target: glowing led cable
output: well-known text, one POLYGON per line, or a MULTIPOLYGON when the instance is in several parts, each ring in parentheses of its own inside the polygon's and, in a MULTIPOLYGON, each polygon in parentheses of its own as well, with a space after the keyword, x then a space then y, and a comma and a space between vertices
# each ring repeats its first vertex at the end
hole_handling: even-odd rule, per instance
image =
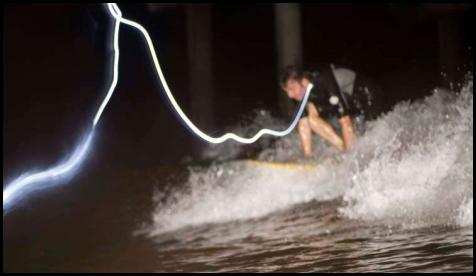
POLYGON ((303 100, 297 114, 290 126, 286 129, 282 131, 278 131, 267 129, 262 129, 251 138, 244 138, 232 133, 228 133, 218 138, 212 137, 206 134, 196 127, 185 114, 177 103, 170 90, 166 82, 161 69, 152 43, 147 31, 142 26, 135 22, 121 17, 122 13, 117 5, 113 3, 107 3, 108 10, 115 19, 113 42, 114 59, 113 66, 113 79, 106 95, 94 117, 91 129, 87 137, 77 148, 71 157, 63 163, 44 171, 36 173, 28 173, 17 178, 6 186, 3 192, 3 205, 4 211, 16 201, 25 196, 28 192, 41 187, 35 187, 31 184, 53 181, 77 169, 81 163, 85 158, 92 141, 95 128, 116 87, 118 80, 119 48, 118 37, 119 39, 119 28, 121 23, 137 28, 145 37, 154 62, 155 67, 168 98, 181 118, 193 132, 203 139, 211 143, 221 143, 229 139, 233 139, 241 143, 252 143, 258 140, 262 135, 267 134, 277 136, 284 136, 290 133, 295 127, 304 110, 309 95, 312 88, 312 83, 308 86, 303 100))

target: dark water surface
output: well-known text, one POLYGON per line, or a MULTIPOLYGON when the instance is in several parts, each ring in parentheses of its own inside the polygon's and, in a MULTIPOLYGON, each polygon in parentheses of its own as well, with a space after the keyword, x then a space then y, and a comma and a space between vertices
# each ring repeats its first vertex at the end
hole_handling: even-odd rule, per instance
MULTIPOLYGON (((151 195, 154 191, 150 185, 130 185, 135 181, 150 182, 150 173, 132 173, 128 172, 110 180, 117 181, 115 185, 101 191, 93 198, 87 199, 89 191, 71 186, 56 194, 62 197, 56 197, 52 194, 35 200, 30 204, 19 207, 4 218, 3 249, 4 272, 20 271, 65 272, 81 271, 150 272, 209 271, 213 272, 330 271, 364 272, 373 271, 416 271, 421 272, 444 271, 473 271, 473 225, 466 227, 442 226, 407 229, 377 225, 366 222, 344 218, 336 210, 342 203, 341 199, 318 202, 314 200, 277 211, 259 218, 184 227, 151 236, 144 234, 143 226, 152 210, 151 195)), ((177 175, 183 168, 162 168, 154 173, 164 179, 171 175, 177 175)), ((77 181, 86 181, 83 177, 77 181)))

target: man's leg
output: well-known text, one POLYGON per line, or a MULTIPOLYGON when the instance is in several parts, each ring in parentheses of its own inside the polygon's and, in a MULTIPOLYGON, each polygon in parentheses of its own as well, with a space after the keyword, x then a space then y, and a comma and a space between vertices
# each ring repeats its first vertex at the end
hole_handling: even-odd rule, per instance
POLYGON ((318 116, 313 116, 311 115, 309 119, 309 124, 312 130, 330 143, 338 149, 342 151, 344 150, 344 143, 342 139, 337 135, 331 125, 328 124, 328 123, 318 116))
POLYGON ((340 124, 341 124, 345 147, 348 151, 352 146, 354 142, 355 136, 354 138, 354 133, 352 125, 352 122, 349 115, 347 115, 339 119, 340 124))
POLYGON ((302 145, 304 151, 304 155, 307 157, 311 155, 312 149, 312 140, 311 133, 312 135, 311 129, 309 125, 309 122, 308 117, 302 117, 299 122, 298 129, 301 141, 301 145, 302 145))
POLYGON ((309 125, 312 130, 340 150, 344 150, 344 143, 342 139, 337 135, 331 125, 329 124, 320 117, 315 106, 311 103, 308 104, 309 120, 309 125))

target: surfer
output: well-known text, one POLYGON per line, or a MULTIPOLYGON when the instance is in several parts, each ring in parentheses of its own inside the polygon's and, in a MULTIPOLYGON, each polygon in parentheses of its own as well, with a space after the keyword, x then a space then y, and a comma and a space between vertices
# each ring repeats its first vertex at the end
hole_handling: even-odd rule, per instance
MULTIPOLYGON (((313 131, 340 151, 351 149, 355 139, 354 129, 351 117, 361 115, 367 119, 373 118, 377 113, 374 95, 371 94, 369 82, 350 69, 342 68, 336 68, 332 65, 322 70, 306 71, 294 66, 290 66, 286 67, 280 79, 280 86, 286 93, 288 97, 298 102, 303 99, 309 82, 313 84, 305 111, 299 122, 298 129, 303 150, 306 157, 310 156, 312 151, 312 133, 313 131), (329 121, 337 119, 340 125, 342 136, 338 135, 329 121)), ((375 90, 374 85, 372 85, 372 90, 375 90)))

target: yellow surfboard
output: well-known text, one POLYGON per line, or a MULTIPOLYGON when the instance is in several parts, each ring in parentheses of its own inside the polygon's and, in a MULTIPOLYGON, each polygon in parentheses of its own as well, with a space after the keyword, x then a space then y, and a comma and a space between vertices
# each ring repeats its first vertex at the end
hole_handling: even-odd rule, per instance
POLYGON ((242 160, 246 163, 253 166, 261 167, 278 169, 295 170, 314 170, 317 168, 317 164, 305 164, 290 162, 278 162, 264 161, 249 159, 245 159, 247 160, 242 160))

